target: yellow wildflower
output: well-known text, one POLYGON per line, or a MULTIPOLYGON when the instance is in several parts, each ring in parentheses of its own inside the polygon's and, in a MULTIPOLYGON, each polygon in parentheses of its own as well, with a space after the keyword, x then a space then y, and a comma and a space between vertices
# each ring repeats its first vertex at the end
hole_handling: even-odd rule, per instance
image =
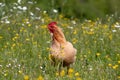
POLYGON ((24 78, 24 80, 29 80, 29 76, 27 75, 25 75, 24 78))
POLYGON ((30 41, 30 39, 28 38, 26 38, 26 41, 30 41))
POLYGON ((74 44, 79 41, 75 38, 72 39, 73 44, 74 44))
POLYGON ((59 17, 61 19, 64 17, 63 14, 60 14, 59 17))
POLYGON ((98 42, 96 41, 95 39, 94 43, 98 42))
POLYGON ((60 73, 56 72, 56 76, 59 76, 59 74, 60 73))
POLYGON ((109 63, 108 66, 111 67, 113 65, 109 63))
POLYGON ((17 71, 20 73, 18 74, 22 74, 22 71, 21 70, 17 71))
POLYGON ((96 56, 100 56, 100 53, 96 53, 96 56))
POLYGON ((77 77, 76 80, 83 80, 79 77, 77 77))
POLYGON ((77 32, 78 31, 74 30, 73 34, 77 34, 77 32))
POLYGON ((74 72, 74 71, 71 67, 68 71, 68 74, 70 74, 74 72))
POLYGON ((89 23, 93 21, 92 20, 88 20, 89 23))
POLYGON ((111 19, 111 17, 109 17, 108 20, 109 22, 111 19))
POLYGON ((107 55, 105 56, 107 60, 111 61, 111 57, 110 59, 109 55, 107 55))
POLYGON ((120 60, 118 62, 120 65, 120 60))
POLYGON ((120 56, 120 54, 117 54, 117 56, 120 56))
POLYGON ((10 30, 10 27, 8 27, 8 30, 10 30))
POLYGON ((28 24, 28 27, 32 26, 30 25, 32 24, 28 24))
POLYGON ((42 25, 42 26, 40 27, 44 29, 48 27, 46 25, 42 25))
POLYGON ((104 29, 108 28, 108 25, 105 24, 103 27, 104 29))
POLYGON ((35 45, 37 45, 37 42, 35 41, 32 43, 35 45))
POLYGON ((17 36, 15 37, 19 37, 19 34, 18 33, 14 34, 17 36))
POLYGON ((78 71, 77 73, 76 71, 75 76, 78 77, 79 75, 78 71))
POLYGON ((17 45, 14 43, 13 42, 12 47, 15 47, 17 45))
POLYGON ((111 61, 111 58, 106 58, 110 61, 111 61))
POLYGON ((64 27, 67 27, 69 25, 67 24, 60 24, 64 27))
POLYGON ((0 40, 1 39, 4 37, 0 36, 0 40))
POLYGON ((43 80, 45 79, 41 76, 39 76, 37 80, 43 80))
POLYGON ((5 73, 4 76, 7 76, 9 74, 5 73))
POLYGON ((118 67, 118 65, 114 65, 113 68, 113 69, 117 69, 118 67))
POLYGON ((94 29, 89 29, 91 30, 86 33, 90 35, 94 34, 94 29))
POLYGON ((53 55, 49 54, 49 60, 53 60, 51 58, 53 57, 51 56, 53 55))
POLYGON ((50 51, 50 49, 51 48, 47 47, 46 50, 50 51))
POLYGON ((63 69, 60 73, 60 75, 62 78, 65 74, 65 71, 63 69))
POLYGON ((118 76, 118 79, 120 79, 120 76, 118 76))

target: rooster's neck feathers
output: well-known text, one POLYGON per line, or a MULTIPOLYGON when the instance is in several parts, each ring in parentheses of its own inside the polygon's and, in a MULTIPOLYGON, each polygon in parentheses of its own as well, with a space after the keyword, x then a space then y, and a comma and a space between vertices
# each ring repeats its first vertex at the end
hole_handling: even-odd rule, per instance
POLYGON ((57 43, 63 44, 66 43, 66 40, 64 35, 61 29, 58 27, 56 22, 52 22, 48 24, 48 28, 50 32, 52 35, 51 34, 52 38, 52 42, 54 43, 58 42, 57 43))
POLYGON ((66 41, 65 37, 62 31, 58 26, 54 32, 52 38, 53 36, 53 41, 56 41, 61 44, 65 43, 66 41))

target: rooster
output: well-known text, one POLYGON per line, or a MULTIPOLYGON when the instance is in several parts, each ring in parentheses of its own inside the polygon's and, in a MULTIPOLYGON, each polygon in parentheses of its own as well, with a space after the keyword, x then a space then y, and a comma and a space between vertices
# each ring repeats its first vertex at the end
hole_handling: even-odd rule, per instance
POLYGON ((72 43, 71 43, 68 41, 66 39, 63 32, 62 32, 61 28, 58 27, 56 22, 52 22, 48 24, 48 29, 51 35, 52 41, 52 43, 50 47, 50 52, 51 60, 54 65, 60 63, 61 66, 66 67, 67 67, 67 71, 69 69, 70 65, 70 64, 74 63, 76 58, 76 54, 77 50, 73 47, 72 43))

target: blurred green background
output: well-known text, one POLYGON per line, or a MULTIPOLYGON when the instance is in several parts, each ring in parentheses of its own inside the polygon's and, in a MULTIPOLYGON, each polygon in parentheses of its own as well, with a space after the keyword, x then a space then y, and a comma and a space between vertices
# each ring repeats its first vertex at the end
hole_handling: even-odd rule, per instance
POLYGON ((64 17, 71 18, 83 18, 81 19, 85 18, 88 19, 103 18, 107 16, 113 15, 117 18, 119 18, 120 14, 120 0, 0 0, 0 2, 3 2, 9 5, 6 6, 9 6, 10 4, 11 3, 21 1, 23 4, 29 1, 36 1, 36 5, 34 6, 37 6, 42 10, 44 11, 45 10, 49 13, 47 14, 51 14, 53 10, 53 9, 58 10, 59 15, 60 14, 64 14, 66 16, 64 17))

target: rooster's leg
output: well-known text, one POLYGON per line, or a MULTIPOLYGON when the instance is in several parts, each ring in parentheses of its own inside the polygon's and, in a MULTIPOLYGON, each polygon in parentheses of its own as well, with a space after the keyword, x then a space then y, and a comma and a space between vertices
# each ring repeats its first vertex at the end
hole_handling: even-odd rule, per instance
POLYGON ((67 73, 68 75, 69 71, 70 66, 67 66, 67 73))

